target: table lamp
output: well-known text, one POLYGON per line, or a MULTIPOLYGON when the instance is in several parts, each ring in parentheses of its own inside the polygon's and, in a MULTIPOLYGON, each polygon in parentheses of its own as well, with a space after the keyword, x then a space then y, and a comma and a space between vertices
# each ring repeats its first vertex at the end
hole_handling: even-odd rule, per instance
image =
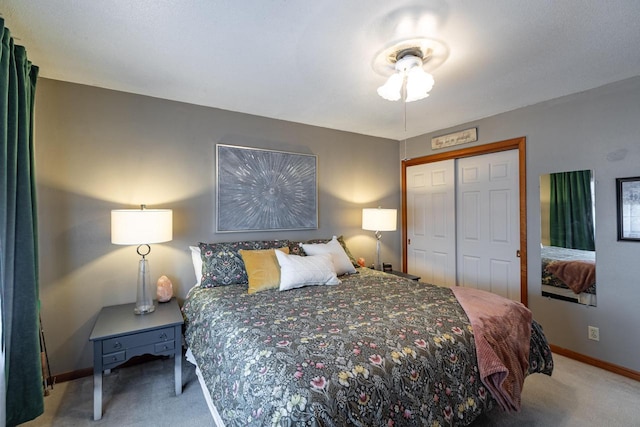
POLYGON ((397 226, 397 209, 383 209, 379 207, 377 208, 365 208, 362 212, 362 229, 366 230, 375 231, 375 235, 377 240, 376 249, 376 255, 377 261, 375 266, 377 270, 382 270, 382 267, 380 259, 380 247, 381 231, 395 231, 397 226))
POLYGON ((152 285, 148 261, 146 257, 150 252, 150 244, 172 241, 172 210, 166 209, 146 209, 145 205, 141 205, 140 209, 111 210, 111 243, 122 245, 138 245, 137 253, 142 257, 139 262, 136 305, 133 311, 137 314, 151 313, 156 309, 153 300, 155 293, 151 289, 152 285))

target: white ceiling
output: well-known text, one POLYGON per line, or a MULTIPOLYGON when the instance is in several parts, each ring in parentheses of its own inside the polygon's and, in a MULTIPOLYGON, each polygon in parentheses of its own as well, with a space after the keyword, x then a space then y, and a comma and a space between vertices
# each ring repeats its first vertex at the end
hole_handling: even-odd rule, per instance
POLYGON ((42 77, 123 91, 285 120, 399 140, 635 76, 640 75, 640 0, 501 0, 479 1, 451 0, 396 1, 386 0, 41 0, 3 0, 0 11, 18 44, 26 46, 30 61, 39 66, 42 77), (407 123, 405 132, 402 103, 383 100, 375 91, 386 79, 373 70, 372 63, 376 53, 399 39, 418 36, 435 38, 447 44, 449 55, 445 62, 432 72, 436 82, 429 98, 407 104, 407 123))

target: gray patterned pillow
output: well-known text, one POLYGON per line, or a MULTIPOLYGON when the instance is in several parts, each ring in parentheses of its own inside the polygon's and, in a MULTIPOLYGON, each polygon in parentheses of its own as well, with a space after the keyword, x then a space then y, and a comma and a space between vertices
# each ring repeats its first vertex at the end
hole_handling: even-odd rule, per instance
POLYGON ((199 243, 199 246, 202 259, 202 279, 201 286, 206 288, 238 284, 248 284, 248 276, 241 256, 238 251, 242 249, 246 250, 267 249, 277 248, 288 246, 289 242, 286 240, 273 240, 269 241, 249 241, 214 243, 199 243))
POLYGON ((306 256, 306 254, 303 249, 301 245, 302 243, 306 243, 307 242, 297 241, 289 241, 289 254, 292 255, 306 256))

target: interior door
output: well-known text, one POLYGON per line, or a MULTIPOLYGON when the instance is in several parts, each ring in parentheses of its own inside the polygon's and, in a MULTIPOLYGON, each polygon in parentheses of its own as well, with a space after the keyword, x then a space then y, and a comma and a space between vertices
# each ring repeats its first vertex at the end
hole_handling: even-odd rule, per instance
POLYGON ((456 285, 456 251, 455 228, 455 161, 451 159, 433 163, 428 163, 409 167, 406 172, 407 192, 407 262, 408 272, 420 276, 422 281, 438 285, 451 287, 456 285))
POLYGON ((520 260, 517 253, 520 247, 519 212, 519 187, 518 154, 517 149, 458 159, 456 192, 457 214, 456 228, 457 244, 457 269, 458 285, 486 290, 517 301, 521 301, 520 288, 520 260))

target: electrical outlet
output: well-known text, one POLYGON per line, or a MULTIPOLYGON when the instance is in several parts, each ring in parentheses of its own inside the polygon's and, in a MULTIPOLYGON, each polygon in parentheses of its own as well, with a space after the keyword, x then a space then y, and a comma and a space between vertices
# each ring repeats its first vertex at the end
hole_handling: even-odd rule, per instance
POLYGON ((590 340, 599 341, 599 328, 592 326, 588 326, 588 337, 590 340))

